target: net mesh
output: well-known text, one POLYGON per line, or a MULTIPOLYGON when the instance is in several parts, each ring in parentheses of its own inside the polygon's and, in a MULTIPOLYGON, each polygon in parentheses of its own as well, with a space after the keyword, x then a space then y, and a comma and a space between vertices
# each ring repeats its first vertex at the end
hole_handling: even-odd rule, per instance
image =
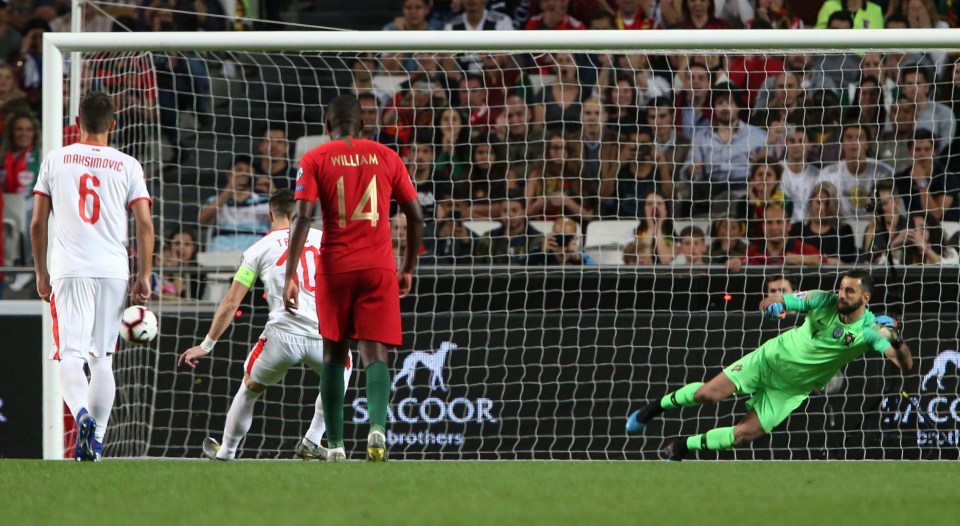
MULTIPOLYGON (((766 294, 834 287, 847 264, 870 266, 881 285, 870 308, 905 319, 903 331, 918 357, 920 374, 903 378, 877 355, 858 359, 801 407, 773 437, 720 458, 886 458, 950 456, 943 445, 957 440, 956 381, 950 347, 957 337, 956 219, 954 68, 944 54, 885 51, 865 54, 756 51, 726 54, 217 52, 84 54, 82 89, 108 89, 120 107, 116 146, 140 159, 148 173, 163 241, 155 284, 162 331, 156 348, 123 350, 117 357, 119 396, 108 436, 108 456, 197 456, 204 436, 220 436, 228 406, 241 382, 243 361, 266 322, 263 289, 253 289, 215 353, 194 371, 176 369, 176 355, 201 340, 244 248, 269 229, 263 197, 276 188, 291 188, 302 153, 324 142, 323 105, 339 93, 357 94, 363 108, 364 136, 394 147, 405 160, 428 218, 415 295, 404 300, 404 346, 393 354, 389 441, 393 458, 586 458, 593 459, 654 458, 663 438, 729 424, 745 411, 743 400, 670 414, 641 438, 627 438, 622 427, 629 411, 689 382, 704 380, 801 319, 762 322, 754 307, 766 294), (226 194, 242 201, 240 207, 209 205, 226 194)), ((299 366, 263 396, 240 455, 246 458, 287 458, 311 420, 319 379, 299 366)), ((346 412, 348 451, 362 451, 367 419, 362 374, 351 380, 346 412)), ((402 248, 403 216, 393 218, 396 249, 402 248)))

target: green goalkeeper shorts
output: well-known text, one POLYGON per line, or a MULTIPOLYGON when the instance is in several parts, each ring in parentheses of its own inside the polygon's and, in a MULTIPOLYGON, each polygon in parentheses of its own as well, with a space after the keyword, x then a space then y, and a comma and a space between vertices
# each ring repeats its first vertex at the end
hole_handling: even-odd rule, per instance
POLYGON ((767 362, 763 352, 766 345, 771 344, 772 340, 725 368, 724 372, 736 386, 738 394, 748 394, 752 395, 746 406, 755 411, 765 432, 769 433, 787 418, 809 395, 809 390, 785 388, 767 362))

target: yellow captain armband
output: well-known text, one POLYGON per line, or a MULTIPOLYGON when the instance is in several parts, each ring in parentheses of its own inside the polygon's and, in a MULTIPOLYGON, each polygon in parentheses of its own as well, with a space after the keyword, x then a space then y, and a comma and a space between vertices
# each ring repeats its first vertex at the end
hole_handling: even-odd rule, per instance
POLYGON ((234 281, 239 282, 251 289, 255 283, 257 276, 256 272, 246 267, 240 267, 237 271, 234 277, 234 281))

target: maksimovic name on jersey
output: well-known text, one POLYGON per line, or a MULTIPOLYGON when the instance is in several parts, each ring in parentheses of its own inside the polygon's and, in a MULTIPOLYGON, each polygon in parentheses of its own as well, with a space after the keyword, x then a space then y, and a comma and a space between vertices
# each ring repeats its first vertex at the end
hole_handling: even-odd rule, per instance
POLYGON ((68 154, 63 157, 63 164, 78 164, 93 169, 109 169, 118 172, 122 171, 123 164, 121 161, 99 157, 90 156, 75 154, 68 154))

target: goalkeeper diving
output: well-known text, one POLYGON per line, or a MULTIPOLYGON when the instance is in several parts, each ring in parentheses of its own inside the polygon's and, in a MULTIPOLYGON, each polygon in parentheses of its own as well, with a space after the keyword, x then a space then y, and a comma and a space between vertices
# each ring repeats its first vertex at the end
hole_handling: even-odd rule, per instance
POLYGON ((888 316, 875 316, 866 306, 870 300, 874 284, 871 274, 860 270, 851 270, 842 275, 838 292, 812 291, 785 295, 781 298, 765 298, 760 305, 761 312, 769 318, 780 318, 788 311, 807 313, 804 323, 773 338, 729 366, 708 382, 691 383, 632 413, 627 420, 626 429, 629 434, 641 433, 654 418, 667 410, 719 402, 735 394, 749 394, 747 415, 734 426, 711 429, 703 434, 673 439, 666 444, 662 454, 667 460, 680 461, 692 450, 724 450, 748 444, 769 433, 787 418, 815 389, 820 389, 846 364, 871 350, 881 353, 903 371, 912 369, 913 360, 910 350, 897 333, 894 320, 888 316))

